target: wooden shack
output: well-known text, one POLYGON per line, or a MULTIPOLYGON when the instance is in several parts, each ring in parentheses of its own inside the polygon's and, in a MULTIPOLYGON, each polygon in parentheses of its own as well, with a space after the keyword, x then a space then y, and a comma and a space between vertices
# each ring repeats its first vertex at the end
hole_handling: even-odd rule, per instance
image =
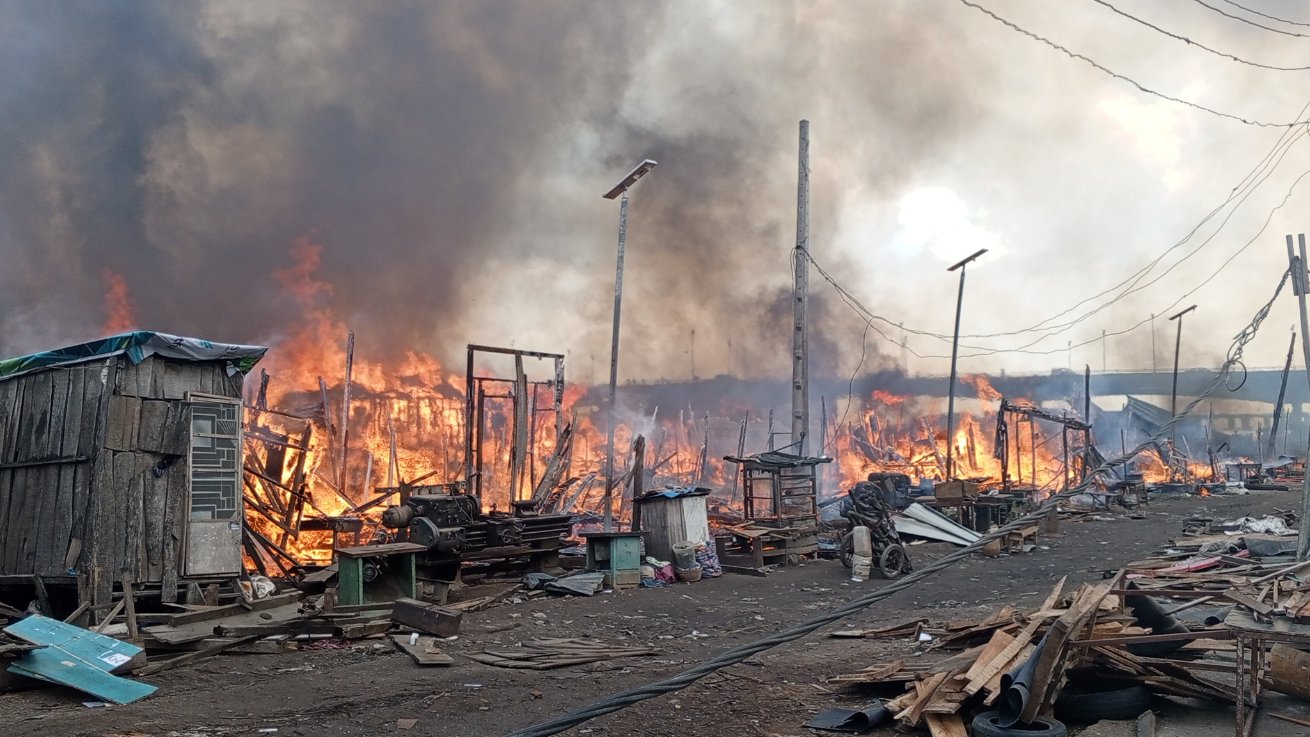
POLYGON ((229 578, 240 572, 242 528, 242 378, 267 351, 263 347, 220 344, 150 332, 136 332, 53 351, 0 361, 0 595, 35 583, 41 597, 48 588, 63 592, 64 604, 75 590, 77 603, 103 607, 125 579, 137 590, 157 590, 162 601, 175 601, 188 580, 229 578))

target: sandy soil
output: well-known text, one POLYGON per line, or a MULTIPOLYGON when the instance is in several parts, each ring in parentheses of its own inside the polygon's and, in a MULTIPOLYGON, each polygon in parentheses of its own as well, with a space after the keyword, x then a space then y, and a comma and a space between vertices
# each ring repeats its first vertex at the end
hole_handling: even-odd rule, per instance
MULTIPOLYGON (((455 667, 418 669, 407 657, 370 640, 344 650, 216 657, 146 679, 160 687, 155 695, 132 705, 87 709, 80 694, 59 687, 0 695, 0 735, 126 737, 200 737, 261 734, 325 737, 371 735, 494 737, 578 707, 616 691, 676 673, 727 648, 750 641, 838 605, 885 582, 852 583, 838 562, 818 561, 776 572, 766 578, 732 575, 693 584, 575 598, 533 599, 466 615, 462 634, 446 648, 457 660, 455 667), (594 638, 610 642, 652 644, 659 654, 544 672, 497 669, 459 656, 492 645, 509 645, 533 636, 594 638), (398 725, 404 719, 418 720, 407 731, 398 725)), ((1243 496, 1154 500, 1141 519, 1065 522, 1059 534, 1042 538, 1043 549, 1011 557, 969 559, 843 623, 840 628, 870 627, 922 616, 938 621, 981 618, 1002 605, 1036 606, 1063 574, 1073 581, 1093 580, 1124 562, 1144 557, 1180 530, 1184 518, 1196 515, 1224 518, 1298 506, 1300 497, 1287 492, 1243 496)), ((816 734, 799 726, 815 713, 832 705, 856 706, 872 697, 870 692, 844 691, 823 685, 820 680, 896 656, 913 656, 913 642, 831 639, 820 634, 766 652, 674 695, 651 700, 589 723, 567 734, 678 736, 724 734, 755 736, 816 734)), ((1160 700, 1161 734, 1232 735, 1232 708, 1201 709, 1160 700)), ((1310 735, 1308 730, 1265 718, 1255 733, 1264 735, 1310 735)), ((924 562, 950 551, 944 544, 921 544, 910 548, 915 562, 924 562)))

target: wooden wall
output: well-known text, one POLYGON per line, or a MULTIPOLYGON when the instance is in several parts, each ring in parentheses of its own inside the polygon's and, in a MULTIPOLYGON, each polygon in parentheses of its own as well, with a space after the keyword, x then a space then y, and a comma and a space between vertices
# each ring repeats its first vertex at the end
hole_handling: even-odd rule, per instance
POLYGON ((44 370, 0 382, 0 574, 63 574, 67 568, 78 564, 92 520, 94 506, 91 501, 91 461, 96 455, 112 385, 114 359, 103 359, 74 366, 44 370))
POLYGON ((242 376, 228 377, 223 363, 192 363, 152 357, 135 366, 123 355, 72 366, 51 368, 0 381, 0 575, 31 574, 62 575, 72 568, 88 577, 96 604, 107 601, 114 585, 124 574, 139 583, 163 583, 165 600, 173 600, 181 567, 182 536, 187 513, 187 466, 188 414, 183 400, 187 391, 239 398, 242 376))

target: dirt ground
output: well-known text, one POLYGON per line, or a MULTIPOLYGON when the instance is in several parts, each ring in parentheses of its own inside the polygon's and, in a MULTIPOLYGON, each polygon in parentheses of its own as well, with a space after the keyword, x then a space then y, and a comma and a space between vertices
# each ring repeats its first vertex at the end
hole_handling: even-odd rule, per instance
MULTIPOLYGON (((0 695, 0 735, 127 737, 200 737, 263 734, 326 737, 369 735, 496 737, 589 703, 603 696, 674 674, 717 653, 814 616, 884 583, 880 578, 856 585, 838 562, 816 561, 761 577, 733 575, 659 589, 639 589, 585 598, 533 599, 466 615, 461 635, 445 647, 457 660, 451 668, 419 668, 388 645, 367 640, 343 650, 215 657, 145 679, 159 687, 158 693, 133 705, 87 708, 81 695, 59 687, 0 695), (657 655, 541 672, 495 668, 459 656, 492 645, 506 646, 531 637, 588 637, 615 643, 641 643, 659 648, 657 655), (408 718, 417 722, 406 731, 399 722, 408 718)), ((1289 492, 1154 500, 1141 519, 1066 522, 1033 553, 995 559, 972 557, 832 629, 870 627, 922 616, 938 621, 981 618, 1004 604, 1035 607, 1065 573, 1073 581, 1094 580, 1125 561, 1142 558, 1180 531, 1183 519, 1195 515, 1227 518, 1299 505, 1299 497, 1289 492)), ((576 728, 567 734, 672 736, 720 734, 767 737, 815 734, 800 725, 823 708, 866 703, 874 694, 824 686, 820 680, 896 656, 913 656, 913 642, 828 639, 824 631, 759 655, 676 694, 650 700, 576 728)), ((1205 707, 1157 699, 1161 735, 1232 735, 1232 707, 1205 707)), ((1310 731, 1265 717, 1258 724, 1256 735, 1310 735, 1310 731)), ((911 546, 915 562, 924 562, 950 551, 940 543, 911 546)), ((1291 703, 1279 709, 1309 715, 1310 708, 1291 703)), ((888 727, 871 734, 893 735, 888 727)))

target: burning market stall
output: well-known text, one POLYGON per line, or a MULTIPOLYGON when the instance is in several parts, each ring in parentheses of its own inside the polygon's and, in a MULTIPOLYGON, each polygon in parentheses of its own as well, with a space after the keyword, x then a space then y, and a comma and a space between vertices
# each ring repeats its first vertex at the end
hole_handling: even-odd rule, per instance
POLYGON ((827 457, 808 457, 773 451, 749 456, 726 456, 725 460, 738 464, 741 473, 745 523, 729 529, 731 540, 721 544, 720 556, 727 564, 734 558, 746 557, 754 568, 759 568, 769 562, 786 562, 788 558, 818 552, 817 466, 833 461, 827 457))
POLYGON ((108 606, 116 586, 155 590, 164 602, 177 601, 180 585, 198 581, 229 579, 241 572, 242 502, 241 397, 243 377, 266 352, 264 347, 226 344, 140 331, 0 362, 0 583, 0 593, 34 591, 48 612, 83 604, 97 609, 108 606))

